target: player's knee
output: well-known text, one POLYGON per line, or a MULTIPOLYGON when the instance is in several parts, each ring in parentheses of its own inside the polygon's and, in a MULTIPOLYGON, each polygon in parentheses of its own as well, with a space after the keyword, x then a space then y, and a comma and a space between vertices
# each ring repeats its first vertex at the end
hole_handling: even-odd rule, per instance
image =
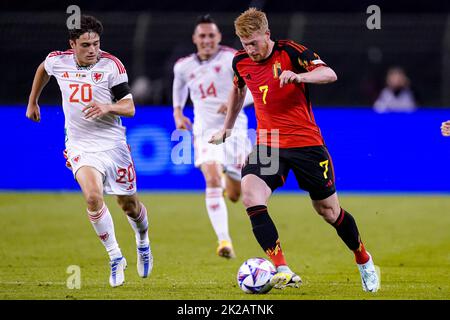
POLYGON ((221 181, 221 177, 219 176, 215 176, 209 176, 205 178, 206 183, 207 187, 212 188, 217 188, 222 186, 221 181))
POLYGON ((242 201, 245 208, 247 208, 252 207, 257 205, 261 205, 261 202, 255 194, 254 192, 250 191, 244 191, 242 194, 242 201))
POLYGON ((319 206, 316 210, 323 218, 326 221, 331 224, 333 224, 336 220, 339 214, 339 211, 334 210, 334 208, 329 206, 319 206))
POLYGON ((92 192, 86 197, 86 201, 87 205, 89 211, 96 211, 100 210, 103 204, 103 198, 101 194, 96 192, 92 192))
POLYGON ((120 198, 119 196, 118 201, 119 205, 127 216, 133 217, 137 217, 139 214, 139 203, 136 199, 127 197, 120 198))

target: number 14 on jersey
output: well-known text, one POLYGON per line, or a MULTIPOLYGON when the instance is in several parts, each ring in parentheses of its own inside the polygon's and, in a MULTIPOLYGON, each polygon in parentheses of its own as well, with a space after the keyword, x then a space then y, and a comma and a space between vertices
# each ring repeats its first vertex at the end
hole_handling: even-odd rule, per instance
POLYGON ((199 89, 201 93, 201 99, 206 99, 208 96, 217 97, 217 93, 216 89, 214 85, 214 82, 212 82, 207 88, 205 92, 203 85, 204 84, 200 84, 199 87, 199 89))

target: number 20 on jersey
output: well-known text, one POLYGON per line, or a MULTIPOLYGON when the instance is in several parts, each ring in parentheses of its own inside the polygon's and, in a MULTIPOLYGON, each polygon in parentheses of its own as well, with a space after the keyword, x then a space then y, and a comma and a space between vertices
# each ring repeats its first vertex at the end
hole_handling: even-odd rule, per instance
POLYGON ((86 83, 84 84, 69 84, 69 88, 71 89, 71 94, 69 100, 69 102, 73 103, 77 103, 82 102, 87 103, 92 101, 92 88, 91 84, 86 83))

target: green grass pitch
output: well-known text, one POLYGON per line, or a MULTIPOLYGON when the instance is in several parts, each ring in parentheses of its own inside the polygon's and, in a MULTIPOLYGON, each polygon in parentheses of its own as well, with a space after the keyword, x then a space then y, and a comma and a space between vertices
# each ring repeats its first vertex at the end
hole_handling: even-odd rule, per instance
POLYGON ((134 236, 131 228, 112 197, 106 198, 114 219, 117 239, 128 262, 125 286, 110 289, 108 282, 109 270, 106 252, 94 232, 87 217, 82 196, 78 193, 22 193, 0 193, 0 299, 202 299, 436 299, 450 299, 450 196, 424 196, 340 195, 341 205, 354 215, 367 248, 372 254, 382 274, 381 290, 376 294, 363 293, 353 255, 338 237, 335 230, 314 213, 308 197, 303 194, 276 194, 271 199, 269 211, 278 228, 283 249, 290 266, 302 276, 304 283, 300 289, 273 290, 265 295, 247 295, 237 287, 236 274, 239 266, 247 258, 264 255, 253 236, 249 220, 241 204, 228 203, 230 228, 238 258, 229 261, 215 256, 216 239, 206 213, 203 194, 141 194, 140 198, 148 207, 150 223, 150 236, 154 257, 154 268, 150 279, 139 279, 135 264, 136 258, 134 236), (71 265, 78 265, 81 271, 81 289, 67 289, 66 282, 68 277, 67 268, 71 265))

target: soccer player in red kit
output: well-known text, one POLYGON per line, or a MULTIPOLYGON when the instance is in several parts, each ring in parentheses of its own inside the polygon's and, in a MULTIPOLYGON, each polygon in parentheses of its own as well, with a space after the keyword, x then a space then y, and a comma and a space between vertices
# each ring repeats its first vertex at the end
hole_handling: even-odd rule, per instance
POLYGON ((378 290, 380 281, 371 256, 366 250, 361 240, 355 220, 350 213, 340 207, 335 187, 335 180, 332 162, 319 129, 315 122, 308 93, 308 84, 323 84, 337 81, 336 73, 324 63, 317 54, 302 45, 289 40, 271 41, 266 14, 254 8, 250 8, 235 20, 235 29, 244 49, 236 53, 233 62, 233 67, 235 72, 234 87, 230 95, 228 112, 223 129, 210 138, 210 143, 220 144, 230 135, 236 118, 241 109, 247 86, 253 96, 257 120, 257 143, 242 170, 242 190, 243 202, 251 221, 253 232, 258 242, 277 268, 277 274, 272 277, 271 284, 276 288, 299 287, 302 281, 300 277, 289 268, 281 248, 277 230, 268 213, 267 204, 270 196, 275 189, 283 185, 290 170, 293 171, 300 187, 309 193, 314 208, 327 222, 333 226, 348 248, 354 252, 356 262, 361 275, 363 290, 373 292, 378 290))

